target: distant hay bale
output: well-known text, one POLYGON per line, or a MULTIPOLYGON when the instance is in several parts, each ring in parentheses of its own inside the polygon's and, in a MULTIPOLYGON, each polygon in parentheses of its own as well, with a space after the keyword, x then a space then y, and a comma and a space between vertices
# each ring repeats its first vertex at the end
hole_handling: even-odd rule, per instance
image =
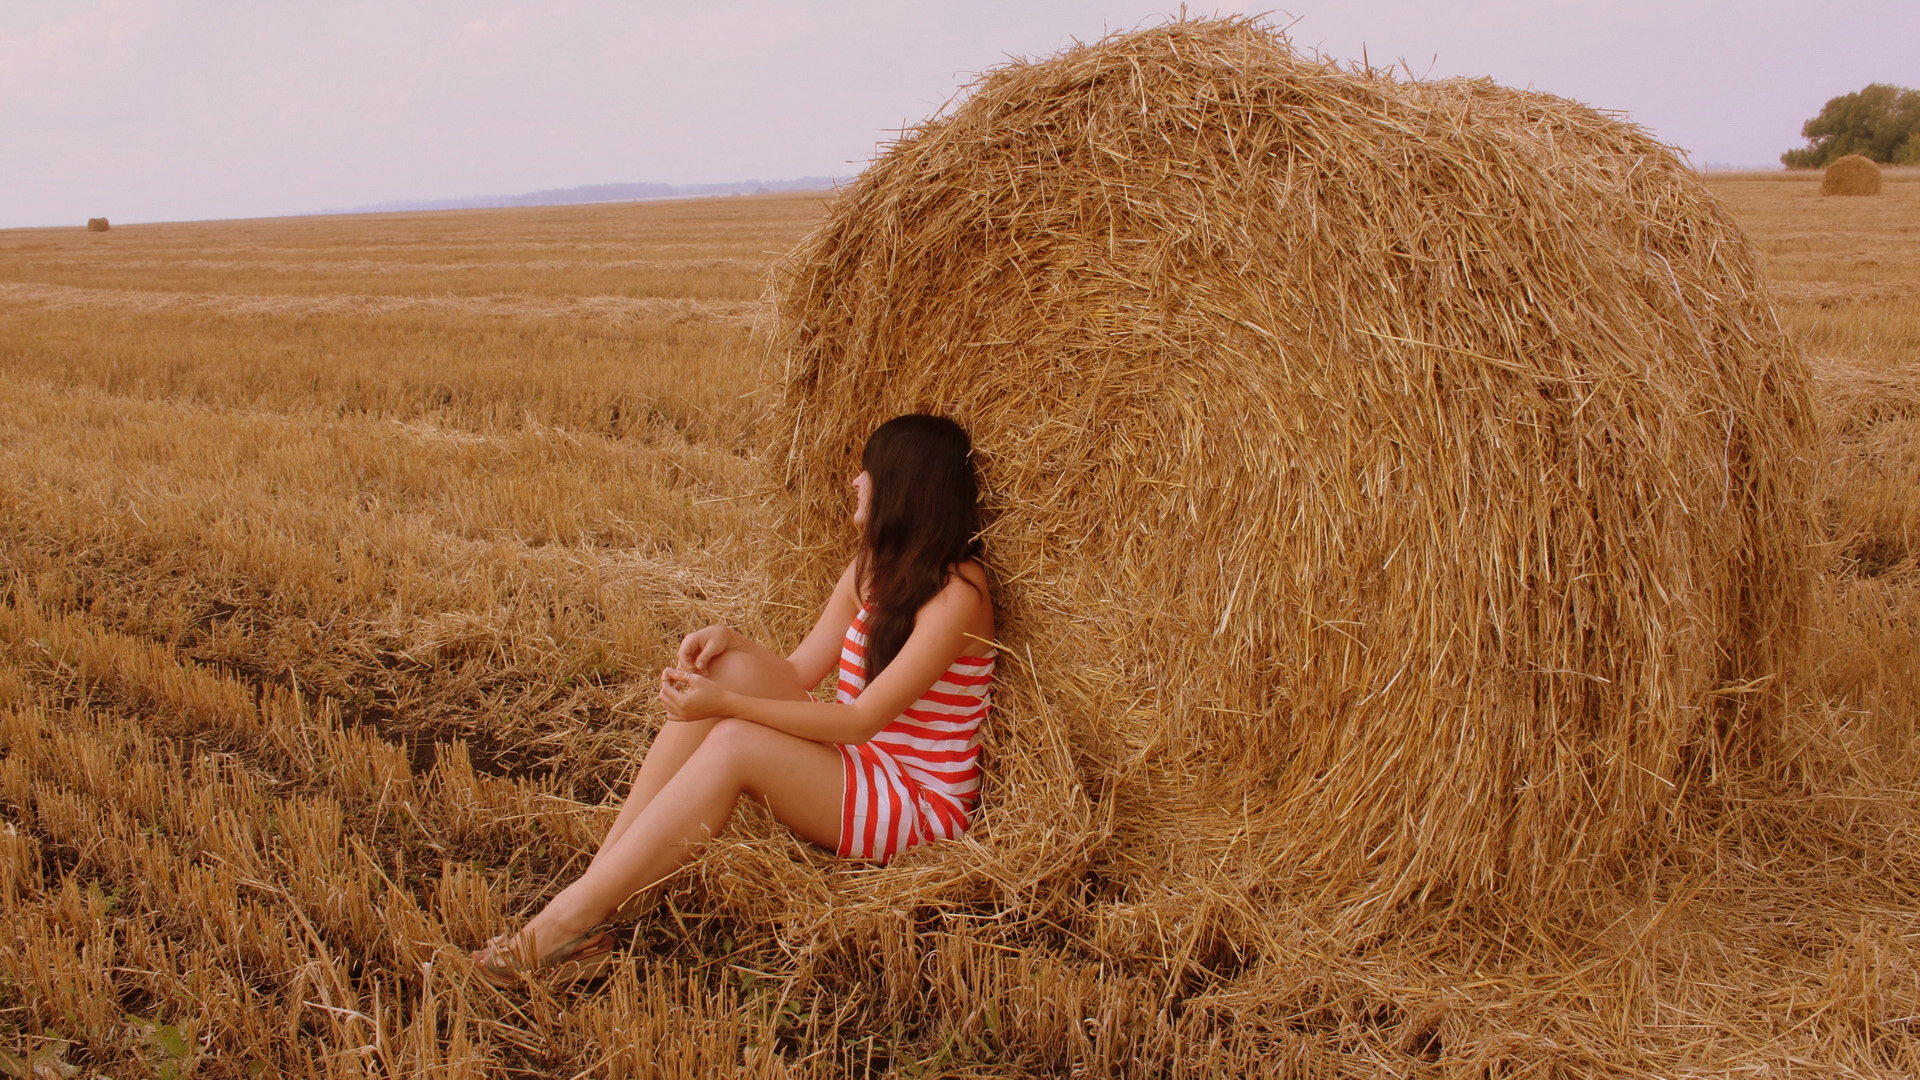
POLYGON ((792 500, 782 571, 827 583, 848 549, 847 489, 865 433, 901 410, 942 411, 971 428, 990 501, 989 559, 999 581, 1007 675, 992 732, 984 844, 1038 846, 1057 820, 1110 821, 1099 872, 1313 891, 1365 920, 1409 899, 1563 907, 1651 846, 1710 772, 1765 753, 1802 624, 1810 404, 1806 368, 1774 320, 1750 243, 1683 161, 1640 129, 1570 101, 1474 81, 1409 84, 1302 56, 1255 22, 1177 21, 991 72, 953 109, 909 132, 848 187, 777 277, 784 389, 773 423, 792 500), (1070 717, 1073 776, 1051 775, 1055 722, 1070 717))
POLYGON ((1879 165, 1867 157, 1857 154, 1852 154, 1840 158, 1829 164, 1824 171, 1820 191, 1821 195, 1863 196, 1881 194, 1882 176, 1879 165))
POLYGON ((104 217, 97 217, 88 219, 87 226, 88 231, 97 232, 104 232, 110 230, 110 225, 108 219, 104 217))

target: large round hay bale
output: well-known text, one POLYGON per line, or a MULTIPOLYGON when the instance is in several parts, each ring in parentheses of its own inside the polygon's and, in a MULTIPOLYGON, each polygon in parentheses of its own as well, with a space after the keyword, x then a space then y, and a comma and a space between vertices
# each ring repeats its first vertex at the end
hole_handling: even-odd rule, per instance
POLYGON ((1850 154, 1837 159, 1828 165, 1823 172, 1820 195, 1864 196, 1881 194, 1882 177, 1879 165, 1867 157, 1857 154, 1850 154))
POLYGON ((109 231, 110 227, 107 217, 97 217, 88 219, 87 226, 88 231, 99 232, 109 231))
POLYGON ((1682 160, 1635 126, 1569 101, 1473 81, 1413 84, 1304 57, 1256 23, 1202 19, 1136 32, 991 72, 953 109, 910 132, 871 164, 782 268, 777 284, 785 382, 775 421, 793 501, 785 572, 828 583, 852 539, 844 511, 862 437, 884 417, 914 409, 952 414, 972 430, 990 499, 989 560, 999 580, 1007 670, 988 748, 995 777, 983 814, 985 844, 1024 844, 1065 816, 1112 823, 1104 874, 1220 875, 1320 890, 1368 914, 1410 897, 1557 905, 1646 846, 1710 770, 1763 749, 1798 642, 1806 528, 1807 373, 1770 311, 1751 245, 1682 160), (1050 746, 1066 717, 1076 775, 1048 776, 1050 746))

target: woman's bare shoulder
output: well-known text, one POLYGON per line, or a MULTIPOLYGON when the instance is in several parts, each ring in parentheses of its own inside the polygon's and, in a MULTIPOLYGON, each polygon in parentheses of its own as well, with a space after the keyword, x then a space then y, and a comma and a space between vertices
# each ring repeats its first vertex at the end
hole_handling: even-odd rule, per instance
POLYGON ((990 579, 986 569, 978 561, 969 559, 954 565, 954 578, 947 583, 947 588, 960 587, 964 589, 969 586, 980 595, 984 597, 991 588, 990 579))
POLYGON ((963 621, 963 629, 967 636, 990 646, 996 635, 997 622, 990 587, 990 575, 980 563, 969 560, 956 565, 954 574, 942 591, 944 595, 950 595, 963 621))
POLYGON ((931 602, 939 604, 967 622, 982 626, 991 625, 993 608, 989 574, 978 562, 970 560, 955 565, 953 572, 931 602))

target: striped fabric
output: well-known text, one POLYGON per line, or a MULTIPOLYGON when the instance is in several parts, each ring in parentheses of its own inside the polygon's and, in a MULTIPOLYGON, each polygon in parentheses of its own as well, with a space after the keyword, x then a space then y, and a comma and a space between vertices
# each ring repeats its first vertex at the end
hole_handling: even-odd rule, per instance
MULTIPOLYGON (((844 804, 838 855, 882 862, 921 842, 958 836, 967 828, 980 785, 978 726, 989 710, 994 657, 958 657, 923 696, 866 744, 838 746, 844 761, 844 804)), ((837 700, 852 702, 866 686, 867 608, 861 607, 842 642, 837 700)))

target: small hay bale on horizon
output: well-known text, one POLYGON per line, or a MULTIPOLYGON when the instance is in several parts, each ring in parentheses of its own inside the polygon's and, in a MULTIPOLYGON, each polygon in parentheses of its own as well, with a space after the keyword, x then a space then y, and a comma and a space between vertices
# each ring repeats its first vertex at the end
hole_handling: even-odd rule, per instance
POLYGON ((1752 245, 1685 163, 1641 129, 1574 102, 1478 81, 1410 82, 1297 54, 1282 36, 1248 20, 1192 20, 1121 35, 988 73, 959 104, 906 134, 844 190, 775 278, 784 382, 768 435, 792 498, 772 565, 789 580, 830 582, 851 544, 844 495, 866 432, 900 411, 944 412, 971 429, 988 496, 987 559, 997 579, 1005 669, 989 739, 981 842, 987 850, 1039 851, 1063 821, 1100 823, 1085 858, 1109 881, 1213 882, 1329 903, 1376 926, 1400 903, 1421 899, 1532 910, 1575 905, 1649 852, 1714 771, 1765 758, 1799 645, 1806 586, 1809 376, 1769 305, 1752 245))
POLYGON ((93 232, 102 232, 109 231, 110 227, 108 219, 104 217, 96 217, 88 219, 87 226, 87 230, 93 232))
POLYGON ((1867 196, 1880 194, 1882 190, 1882 174, 1879 165, 1863 155, 1851 154, 1837 159, 1828 165, 1823 173, 1820 191, 1821 196, 1867 196))

